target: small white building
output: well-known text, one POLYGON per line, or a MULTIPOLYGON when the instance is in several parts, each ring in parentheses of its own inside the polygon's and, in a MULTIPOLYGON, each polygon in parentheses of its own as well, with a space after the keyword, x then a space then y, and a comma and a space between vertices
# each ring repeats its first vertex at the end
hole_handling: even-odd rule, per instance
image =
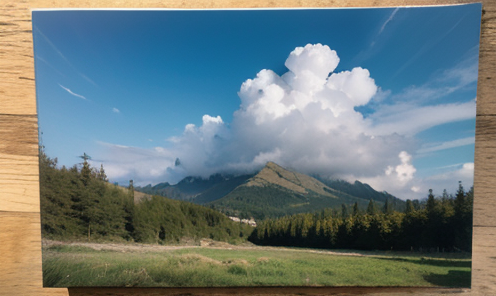
POLYGON ((254 227, 258 226, 256 224, 256 222, 253 218, 247 219, 241 219, 237 217, 233 217, 229 216, 230 219, 236 222, 238 222, 250 225, 250 226, 254 227))

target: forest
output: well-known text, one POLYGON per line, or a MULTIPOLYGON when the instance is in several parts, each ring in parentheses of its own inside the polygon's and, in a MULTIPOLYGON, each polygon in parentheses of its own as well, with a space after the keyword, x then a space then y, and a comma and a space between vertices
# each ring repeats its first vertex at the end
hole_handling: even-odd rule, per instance
POLYGON ((386 199, 385 203, 370 200, 366 209, 358 203, 323 209, 315 212, 300 213, 257 221, 256 228, 230 220, 227 216, 211 208, 184 201, 174 200, 158 196, 149 196, 135 203, 132 181, 127 189, 108 182, 103 166, 98 169, 91 167, 85 153, 81 164, 69 168, 57 166, 57 158, 53 159, 40 151, 40 184, 42 237, 55 240, 106 241, 127 241, 164 244, 178 243, 185 238, 196 241, 205 238, 233 243, 239 243, 247 240, 259 245, 334 249, 391 250, 402 250, 471 251, 473 188, 465 192, 461 182, 455 196, 449 195, 445 190, 441 196, 435 196, 431 189, 425 201, 407 200, 404 210, 395 206, 396 202, 386 199))
POLYGON ((57 158, 52 159, 41 150, 40 155, 40 193, 42 237, 47 239, 107 242, 108 241, 129 241, 164 244, 180 242, 183 237, 197 241, 202 238, 206 238, 233 243, 246 240, 253 228, 247 225, 234 222, 224 215, 212 209, 182 201, 173 200, 158 196, 151 196, 142 200, 138 203, 134 203, 134 191, 131 183, 129 188, 120 187, 108 182, 103 166, 98 169, 90 167, 86 154, 83 155, 83 162, 70 168, 57 168, 57 158))
POLYGON ((332 209, 326 209, 313 213, 306 213, 287 216, 275 219, 267 219, 258 223, 256 229, 248 239, 254 243, 262 245, 305 247, 312 248, 378 250, 438 251, 471 251, 472 241, 473 195, 473 187, 466 192, 460 182, 459 187, 455 196, 448 195, 445 189, 442 196, 436 198, 431 189, 426 200, 421 202, 417 200, 406 200, 406 209, 402 212, 396 211, 388 200, 380 210, 371 199, 365 212, 360 210, 356 202, 350 210, 344 203, 339 211, 332 209))

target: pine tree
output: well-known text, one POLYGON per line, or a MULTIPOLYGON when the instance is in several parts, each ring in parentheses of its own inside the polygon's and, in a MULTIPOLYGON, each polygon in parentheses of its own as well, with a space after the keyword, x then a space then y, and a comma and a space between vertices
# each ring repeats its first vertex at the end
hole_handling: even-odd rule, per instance
POLYGON ((346 205, 344 204, 342 204, 341 215, 342 219, 346 219, 348 216, 348 210, 346 205))
POLYGON ((358 202, 355 202, 353 206, 353 216, 355 217, 359 215, 359 213, 358 202))
POLYGON ((375 215, 377 212, 376 206, 373 200, 371 199, 370 199, 367 209, 367 214, 371 215, 375 215))
POLYGON ((129 194, 129 195, 132 201, 133 200, 134 202, 134 189, 133 180, 130 180, 129 183, 129 188, 128 186, 129 194))
POLYGON ((91 173, 92 171, 88 162, 88 159, 91 159, 90 156, 85 153, 79 158, 82 158, 84 160, 82 164, 83 166, 81 170, 81 178, 84 185, 86 186, 89 184, 91 177, 91 173))
POLYGON ((427 201, 426 208, 428 215, 430 215, 434 214, 436 205, 436 201, 434 196, 433 194, 433 190, 431 189, 429 189, 429 193, 427 201))
POLYGON ((394 210, 393 209, 393 205, 389 198, 387 198, 383 208, 383 213, 387 215, 392 214, 394 210))
POLYGON ((455 243, 456 247, 465 250, 471 250, 473 217, 473 186, 466 194, 460 180, 458 190, 455 197, 454 204, 454 218, 455 236, 456 234, 455 243))
POLYGON ((103 167, 103 165, 102 163, 99 171, 97 175, 97 178, 102 181, 107 182, 108 182, 108 179, 103 167))
POLYGON ((409 199, 408 198, 406 202, 406 206, 405 213, 407 214, 411 213, 415 210, 414 207, 414 206, 411 200, 409 199))
POLYGON ((456 194, 455 201, 455 211, 456 215, 458 215, 462 216, 464 212, 466 212, 465 208, 466 208, 465 194, 463 186, 461 181, 459 181, 459 187, 456 194))

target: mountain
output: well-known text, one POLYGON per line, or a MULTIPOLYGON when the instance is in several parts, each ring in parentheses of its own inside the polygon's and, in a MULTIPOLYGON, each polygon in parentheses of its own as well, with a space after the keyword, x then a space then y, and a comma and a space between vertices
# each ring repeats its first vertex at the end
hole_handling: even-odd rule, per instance
POLYGON ((292 214, 317 211, 327 208, 341 209, 342 204, 348 205, 350 213, 352 204, 357 202, 360 209, 365 210, 370 200, 374 200, 377 208, 381 208, 387 199, 394 200, 396 204, 401 206, 402 201, 384 192, 378 192, 368 185, 357 181, 353 184, 340 180, 328 180, 315 178, 307 175, 286 169, 273 162, 268 162, 264 168, 255 174, 238 176, 215 174, 206 179, 198 177, 187 177, 177 184, 161 183, 154 186, 149 185, 142 188, 137 187, 138 191, 184 200, 218 209, 230 216, 238 216, 242 218, 253 217, 257 219, 272 218, 292 214))
MULTIPOLYGON (((326 208, 339 208, 342 204, 349 205, 358 202, 360 208, 366 209, 369 199, 359 198, 334 189, 326 185, 317 179, 304 174, 288 170, 270 161, 259 173, 250 178, 243 184, 237 187, 227 195, 217 200, 210 203, 215 208, 231 214, 238 214, 255 217, 257 219, 262 219, 270 217, 277 217, 292 214, 317 211, 326 208)), ((378 205, 383 204, 379 202, 378 205)))
POLYGON ((317 177, 316 178, 329 187, 338 191, 357 197, 369 200, 371 199, 377 201, 384 203, 389 199, 394 205, 396 210, 400 211, 404 211, 406 207, 406 202, 384 191, 383 192, 379 192, 373 189, 370 185, 362 183, 358 180, 353 183, 350 183, 346 181, 337 179, 325 179, 317 177))
POLYGON ((249 178, 254 175, 231 176, 231 175, 214 174, 208 178, 194 177, 190 176, 185 178, 175 185, 172 185, 167 182, 158 184, 154 186, 148 185, 144 187, 138 187, 135 189, 146 194, 158 195, 174 199, 191 201, 199 204, 203 204, 220 198, 224 196, 249 178))

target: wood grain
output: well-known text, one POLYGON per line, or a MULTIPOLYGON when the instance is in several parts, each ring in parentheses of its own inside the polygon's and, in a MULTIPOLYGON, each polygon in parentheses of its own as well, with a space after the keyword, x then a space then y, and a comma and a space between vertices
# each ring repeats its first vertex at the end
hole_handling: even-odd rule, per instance
POLYGON ((0 212, 0 252, 1 256, 0 271, 0 295, 24 295, 28 296, 59 295, 68 295, 67 289, 42 289, 41 253, 41 241, 40 220, 39 213, 34 213, 0 212))
POLYGON ((475 175, 474 227, 472 289, 364 288, 302 288, 157 289, 91 288, 52 289, 42 288, 39 210, 39 193, 37 157, 37 126, 31 20, 31 9, 59 7, 68 8, 110 7, 193 8, 285 7, 383 6, 431 5, 469 3, 477 1, 437 0, 414 1, 400 0, 379 1, 369 0, 350 1, 296 0, 273 1, 269 0, 237 1, 219 0, 176 1, 172 0, 117 0, 83 1, 73 0, 5 0, 0 3, 0 257, 0 295, 207 295, 247 294, 252 295, 319 295, 323 294, 334 295, 364 294, 371 295, 442 295, 446 294, 479 295, 496 295, 496 89, 495 85, 496 61, 496 1, 482 1, 484 12, 482 20, 477 108, 475 175))
POLYGON ((0 203, 0 211, 33 212, 39 212, 39 179, 37 165, 38 167, 37 119, 36 115, 14 115, 0 114, 0 203))
POLYGON ((1 42, 0 59, 0 114, 36 114, 36 106, 34 86, 33 53, 31 22, 31 14, 29 8, 29 2, 24 0, 16 2, 7 0, 6 2, 2 1, 0 5, 0 38, 1 42))

